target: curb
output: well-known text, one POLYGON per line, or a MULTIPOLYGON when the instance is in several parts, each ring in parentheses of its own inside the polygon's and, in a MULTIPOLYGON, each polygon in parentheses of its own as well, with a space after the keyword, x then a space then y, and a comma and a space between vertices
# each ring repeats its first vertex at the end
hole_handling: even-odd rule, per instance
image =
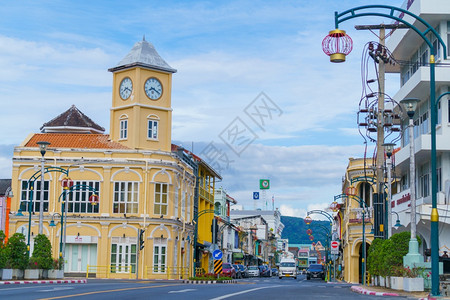
POLYGON ((220 281, 210 280, 206 281, 198 280, 183 280, 183 283, 190 284, 212 284, 229 283, 236 283, 236 280, 228 280, 220 281))
POLYGON ((380 292, 376 292, 370 291, 358 286, 352 286, 351 289, 354 292, 367 295, 380 296, 400 296, 400 295, 396 293, 380 292))
POLYGON ((81 280, 43 280, 23 281, 0 281, 0 284, 51 284, 70 283, 87 283, 87 280, 85 279, 81 280))

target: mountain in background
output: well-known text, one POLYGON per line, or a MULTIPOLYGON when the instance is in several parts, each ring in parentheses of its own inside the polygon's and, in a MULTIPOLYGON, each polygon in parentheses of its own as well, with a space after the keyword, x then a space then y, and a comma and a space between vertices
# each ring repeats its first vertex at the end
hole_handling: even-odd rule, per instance
POLYGON ((305 223, 303 218, 285 216, 281 216, 281 221, 285 226, 282 232, 282 239, 289 239, 289 244, 310 244, 319 241, 325 245, 326 241, 326 237, 318 232, 327 232, 319 226, 314 226, 314 224, 319 224, 326 227, 331 231, 330 223, 327 221, 322 221, 314 220, 309 226, 305 223), (312 235, 314 238, 313 242, 309 238, 309 236, 306 232, 310 227, 312 230, 312 235))

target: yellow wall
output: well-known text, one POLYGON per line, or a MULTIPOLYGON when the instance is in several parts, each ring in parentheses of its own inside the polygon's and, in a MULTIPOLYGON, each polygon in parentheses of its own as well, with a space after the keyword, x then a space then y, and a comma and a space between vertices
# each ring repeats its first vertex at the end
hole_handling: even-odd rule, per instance
MULTIPOLYGON (((360 283, 360 266, 359 268, 360 257, 359 253, 362 246, 362 222, 356 222, 350 221, 358 218, 357 214, 355 210, 359 208, 360 204, 355 200, 348 197, 344 197, 343 207, 340 208, 343 215, 341 227, 342 237, 343 256, 344 266, 343 270, 344 280, 351 283, 360 283)), ((364 174, 364 159, 350 159, 345 176, 342 193, 344 194, 349 187, 356 187, 356 195, 360 196, 360 190, 364 182, 362 181, 351 183, 352 179, 366 175, 369 182, 373 175, 373 171, 367 170, 364 174)), ((367 251, 373 239, 373 234, 370 234, 373 222, 373 217, 369 218, 366 214, 365 235, 367 246, 367 251)), ((371 159, 366 159, 366 167, 372 164, 372 160, 371 159)))
POLYGON ((131 148, 142 149, 149 149, 167 151, 171 151, 171 125, 172 119, 171 96, 172 74, 158 71, 141 68, 133 68, 113 73, 113 96, 111 112, 110 126, 112 139, 131 148), (145 81, 151 77, 157 78, 161 83, 163 87, 163 92, 161 98, 157 100, 152 100, 147 97, 144 90, 145 81), (149 115, 156 115, 159 119, 158 141, 155 141, 147 138, 147 119, 149 115), (128 99, 124 100, 119 96, 119 86, 123 78, 128 77, 132 80, 133 86, 133 91, 131 95, 128 99), (129 138, 120 140, 120 117, 124 115, 128 116, 128 124, 129 138))
MULTIPOLYGON (((69 213, 67 219, 67 238, 73 245, 78 239, 81 245, 97 245, 96 258, 96 265, 105 266, 111 264, 111 244, 113 239, 136 245, 138 238, 138 228, 145 228, 145 247, 141 253, 139 278, 164 278, 168 276, 152 274, 151 269, 153 262, 153 245, 155 238, 167 238, 167 267, 187 267, 187 261, 192 261, 193 248, 187 237, 193 238, 193 226, 175 218, 180 217, 181 189, 189 193, 187 201, 192 218, 194 179, 191 168, 168 153, 164 155, 158 154, 163 160, 155 164, 152 154, 134 153, 127 153, 128 160, 121 159, 121 150, 115 150, 107 159, 102 151, 94 151, 97 157, 91 163, 86 159, 89 155, 92 159, 94 152, 60 150, 55 152, 51 149, 46 152, 46 166, 57 166, 66 169, 72 164, 82 161, 81 165, 70 166, 69 176, 74 181, 95 181, 100 183, 100 200, 98 213, 69 213), (137 213, 113 213, 114 181, 134 181, 139 183, 139 208, 137 213), (169 194, 168 213, 161 219, 159 214, 154 213, 155 182, 169 183, 169 194), (149 274, 143 274, 146 265, 149 269, 149 274), (187 257, 189 248, 189 258, 181 261, 181 256, 187 257), (175 201, 178 201, 178 210, 175 212, 175 201), (177 264, 174 258, 175 251, 177 255, 177 264), (181 248, 184 243, 184 254, 181 248), (176 187, 180 188, 176 194, 176 187), (63 157, 64 161, 57 157, 63 157)), ((53 247, 53 256, 58 258, 60 234, 60 226, 59 217, 55 218, 57 227, 49 227, 52 213, 61 213, 61 205, 58 201, 62 192, 61 181, 65 176, 58 172, 45 173, 45 179, 51 181, 49 191, 49 212, 44 214, 44 233, 49 236, 53 247)), ((34 161, 25 160, 33 155, 33 151, 19 151, 15 148, 12 187, 14 195, 11 210, 17 213, 21 196, 21 180, 27 181, 32 175, 40 170, 39 152, 34 151, 34 161)), ((28 213, 24 212, 25 217, 10 216, 10 236, 24 225, 28 229, 28 213)), ((31 231, 35 236, 38 232, 38 211, 32 217, 31 231)), ((112 274, 111 277, 128 277, 123 274, 112 274)), ((66 261, 68 255, 66 246, 66 261)))
MULTIPOLYGON (((214 197, 215 179, 214 175, 208 168, 201 164, 200 163, 198 174, 199 172, 199 203, 198 210, 199 214, 204 213, 199 217, 198 222, 198 243, 205 245, 205 242, 212 243, 212 234, 211 229, 212 225, 212 221, 214 217, 214 197)), ((211 262, 212 258, 211 253, 202 253, 200 259, 200 265, 205 271, 210 272, 212 267, 211 262)))

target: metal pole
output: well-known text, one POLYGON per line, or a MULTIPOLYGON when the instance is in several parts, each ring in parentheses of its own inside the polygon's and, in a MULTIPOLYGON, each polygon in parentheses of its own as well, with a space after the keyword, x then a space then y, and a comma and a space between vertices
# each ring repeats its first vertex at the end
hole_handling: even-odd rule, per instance
POLYGON ((63 244, 63 231, 64 217, 64 213, 63 211, 64 207, 64 203, 63 201, 62 206, 60 222, 61 229, 60 230, 60 246, 59 250, 60 256, 62 256, 63 244))
POLYGON ((31 229, 31 220, 33 201, 34 187, 32 182, 28 182, 30 183, 30 186, 28 187, 30 190, 30 198, 28 206, 29 219, 28 224, 28 234, 27 247, 28 255, 30 251, 30 247, 31 229))
POLYGON ((392 161, 391 156, 389 155, 387 160, 387 164, 388 184, 388 198, 386 202, 387 210, 387 220, 388 232, 387 230, 388 235, 387 238, 390 238, 392 235, 392 205, 391 207, 392 195, 391 177, 392 161))
POLYGON ((139 279, 139 265, 140 243, 140 229, 138 229, 137 236, 137 247, 136 264, 136 279, 139 279))
POLYGON ((439 289, 439 232, 438 228, 439 222, 439 217, 437 207, 437 174, 436 151, 436 136, 437 112, 435 98, 436 100, 435 91, 435 61, 433 53, 431 51, 430 60, 430 98, 431 130, 431 167, 432 189, 432 209, 430 218, 431 222, 431 261, 432 293, 433 296, 437 296, 440 294, 439 289))
POLYGON ((333 275, 334 281, 338 281, 336 279, 336 257, 332 257, 334 258, 333 261, 333 275))
MULTIPOLYGON (((68 203, 65 203, 64 206, 65 211, 64 226, 64 234, 63 247, 63 251, 62 251, 64 259, 65 259, 65 255, 66 241, 66 237, 67 221, 68 207, 68 203)), ((68 201, 68 199, 65 199, 65 201, 68 201)), ((68 193, 64 194, 67 195, 67 194, 68 193)))
POLYGON ((45 167, 44 165, 45 161, 45 157, 44 159, 45 152, 40 152, 42 153, 41 162, 41 179, 40 184, 41 184, 40 188, 40 192, 39 211, 39 226, 38 233, 41 234, 43 233, 43 222, 44 202, 44 175, 45 167))
POLYGON ((416 206, 415 183, 415 158, 414 137, 413 128, 414 126, 413 119, 411 116, 409 119, 409 128, 410 150, 410 195, 411 201, 410 199, 411 211, 411 240, 416 240, 416 206))
POLYGON ((363 277, 362 275, 363 281, 363 286, 367 285, 366 284, 366 249, 365 230, 365 208, 363 208, 362 214, 363 218, 362 227, 362 233, 363 243, 362 248, 363 256, 362 267, 363 277))

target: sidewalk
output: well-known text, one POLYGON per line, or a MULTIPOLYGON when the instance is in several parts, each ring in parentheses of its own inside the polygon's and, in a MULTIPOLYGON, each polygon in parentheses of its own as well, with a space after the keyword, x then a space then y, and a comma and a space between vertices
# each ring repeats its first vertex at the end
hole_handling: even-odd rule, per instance
POLYGON ((59 279, 57 280, 14 280, 0 281, 0 285, 9 284, 13 285, 20 284, 53 284, 72 283, 87 283, 87 279, 59 279))
POLYGON ((395 290, 383 287, 375 286, 365 286, 357 285, 351 287, 351 290, 358 293, 377 296, 398 296, 407 297, 411 299, 446 299, 450 299, 450 297, 439 297, 435 298, 430 296, 428 291, 420 292, 407 292, 399 290, 395 290))

